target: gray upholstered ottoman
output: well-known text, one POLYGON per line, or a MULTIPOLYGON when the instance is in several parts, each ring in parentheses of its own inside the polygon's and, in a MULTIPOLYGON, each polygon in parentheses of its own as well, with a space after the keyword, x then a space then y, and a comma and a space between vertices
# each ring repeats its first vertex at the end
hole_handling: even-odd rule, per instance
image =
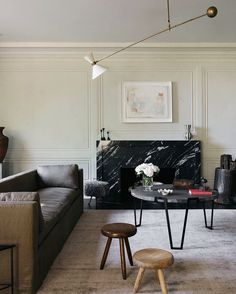
POLYGON ((85 194, 86 196, 90 196, 90 199, 88 204, 89 208, 91 203, 92 197, 94 197, 96 198, 108 196, 110 189, 108 182, 95 180, 90 180, 92 181, 86 181, 85 184, 85 194))

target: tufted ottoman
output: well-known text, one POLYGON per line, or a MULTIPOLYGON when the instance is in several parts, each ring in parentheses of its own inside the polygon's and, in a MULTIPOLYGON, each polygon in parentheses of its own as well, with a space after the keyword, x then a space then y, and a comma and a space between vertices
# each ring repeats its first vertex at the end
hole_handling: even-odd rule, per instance
POLYGON ((108 182, 95 180, 90 180, 92 181, 86 181, 85 184, 84 191, 85 189, 85 194, 86 196, 90 196, 90 199, 88 204, 89 208, 91 203, 92 197, 94 197, 96 198, 108 196, 110 189, 108 182))

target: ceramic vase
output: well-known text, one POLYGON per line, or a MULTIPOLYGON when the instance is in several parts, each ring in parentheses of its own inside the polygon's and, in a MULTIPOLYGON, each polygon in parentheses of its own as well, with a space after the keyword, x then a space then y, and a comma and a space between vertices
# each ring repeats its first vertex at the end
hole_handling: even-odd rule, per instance
POLYGON ((192 138, 191 129, 191 125, 185 125, 185 139, 187 140, 191 140, 192 138))
POLYGON ((8 137, 6 137, 3 133, 3 131, 4 127, 0 127, 0 163, 3 162, 4 159, 7 152, 8 146, 8 141, 9 141, 8 137))

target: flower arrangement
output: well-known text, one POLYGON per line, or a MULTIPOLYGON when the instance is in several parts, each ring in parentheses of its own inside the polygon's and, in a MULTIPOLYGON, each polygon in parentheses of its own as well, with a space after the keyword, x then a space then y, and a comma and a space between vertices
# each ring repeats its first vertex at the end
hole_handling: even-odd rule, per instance
POLYGON ((135 168, 135 173, 136 171, 137 175, 143 174, 148 177, 153 177, 154 173, 158 173, 160 171, 159 167, 154 165, 151 163, 143 163, 139 165, 135 168))

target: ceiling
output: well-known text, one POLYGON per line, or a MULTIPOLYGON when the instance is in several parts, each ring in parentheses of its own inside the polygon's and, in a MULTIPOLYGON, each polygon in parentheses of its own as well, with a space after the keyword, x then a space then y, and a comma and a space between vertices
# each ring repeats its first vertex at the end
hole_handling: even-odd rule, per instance
MULTIPOLYGON (((0 43, 13 42, 52 42, 85 43, 109 43, 134 42, 159 31, 167 27, 167 21, 166 0, 19 0, 0 0, 0 43)), ((174 25, 188 19, 205 13, 208 7, 212 5, 218 7, 218 15, 212 19, 205 17, 148 40, 148 42, 176 43, 187 43, 191 42, 196 43, 227 43, 236 42, 236 19, 235 15, 236 9, 236 0, 170 0, 170 4, 171 24, 174 25)))

